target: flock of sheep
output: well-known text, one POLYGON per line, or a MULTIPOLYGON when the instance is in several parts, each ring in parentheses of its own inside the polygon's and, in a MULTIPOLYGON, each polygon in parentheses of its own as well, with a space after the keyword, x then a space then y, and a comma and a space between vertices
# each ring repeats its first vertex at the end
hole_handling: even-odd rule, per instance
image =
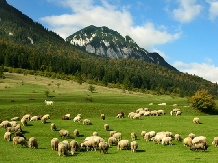
MULTIPOLYGON (((117 150, 123 150, 121 149, 131 150, 132 152, 136 152, 138 148, 138 141, 137 143, 138 135, 133 131, 130 135, 131 141, 122 139, 122 133, 114 131, 109 132, 109 138, 106 140, 99 136, 95 130, 92 135, 87 137, 80 143, 73 139, 70 142, 67 140, 60 141, 62 137, 67 138, 72 138, 72 134, 68 130, 62 129, 59 132, 59 137, 51 138, 51 149, 58 152, 58 156, 66 156, 70 154, 72 155, 76 152, 83 151, 81 150, 87 151, 92 150, 96 151, 97 149, 105 154, 108 153, 108 149, 112 146, 117 146, 117 150)), ((48 120, 50 120, 50 116, 49 114, 33 116, 26 114, 20 120, 21 124, 20 125, 17 121, 21 118, 17 117, 12 118, 11 121, 7 121, 7 120, 0 122, 0 127, 4 128, 6 131, 4 135, 4 139, 8 141, 13 141, 13 145, 21 144, 23 146, 31 148, 38 148, 38 143, 36 138, 32 137, 27 141, 25 136, 22 133, 22 126, 27 126, 28 121, 37 121, 41 120, 42 123, 44 123, 48 120), (12 140, 12 132, 14 136, 12 140)), ((180 134, 174 134, 168 131, 157 132, 153 131, 145 132, 147 131, 141 131, 141 137, 147 142, 154 142, 158 144, 167 145, 172 145, 174 140, 178 142, 183 141, 184 146, 188 146, 192 150, 200 150, 204 151, 208 149, 208 144, 205 136, 196 136, 191 132, 186 138, 182 139, 180 134)), ((129 118, 135 119, 139 119, 143 116, 154 116, 165 115, 164 110, 153 110, 151 111, 147 108, 139 108, 134 112, 130 112, 128 115, 129 118)), ((92 122, 88 119, 83 119, 81 114, 76 114, 78 115, 73 118, 73 122, 81 122, 85 125, 92 125, 92 122)), ((173 109, 170 113, 171 116, 176 115, 176 116, 181 115, 180 109, 173 109)), ((70 114, 65 114, 67 115, 62 116, 62 120, 71 120, 70 114)), ((124 118, 124 112, 120 112, 116 114, 116 118, 124 118)), ((218 137, 215 137, 211 145, 218 146, 218 137)), ((56 124, 51 123, 50 128, 52 131, 57 130, 56 124)), ((198 117, 193 118, 193 123, 197 124, 201 123, 198 117)), ((74 137, 79 137, 79 132, 76 128, 73 133, 74 137)), ((104 130, 108 131, 109 129, 109 124, 104 124, 104 130)), ((101 113, 100 118, 101 120, 105 120, 105 115, 101 113)), ((48 105, 52 105, 54 102, 47 104, 48 105)))

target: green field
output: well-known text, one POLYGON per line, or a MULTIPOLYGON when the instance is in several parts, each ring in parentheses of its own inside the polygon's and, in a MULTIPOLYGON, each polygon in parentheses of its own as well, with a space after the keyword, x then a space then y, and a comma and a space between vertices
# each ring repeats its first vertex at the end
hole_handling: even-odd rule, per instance
MULTIPOLYGON (((18 163, 29 162, 49 163, 72 162, 90 163, 103 162, 110 163, 115 162, 119 163, 132 162, 136 163, 147 162, 192 162, 213 163, 218 162, 217 159, 218 148, 211 145, 213 138, 218 136, 217 123, 218 125, 218 115, 209 115, 202 113, 195 109, 190 107, 186 98, 173 97, 167 96, 157 96, 114 89, 94 85, 96 90, 93 94, 88 91, 89 84, 83 83, 82 85, 72 81, 66 81, 35 76, 10 73, 5 73, 6 79, 0 80, 0 120, 9 120, 13 117, 21 117, 29 112, 32 115, 39 115, 50 114, 52 119, 43 124, 39 121, 28 121, 28 125, 22 128, 27 139, 33 136, 37 139, 39 145, 39 149, 30 149, 19 145, 13 146, 12 141, 8 142, 3 139, 5 129, 1 128, 0 131, 1 138, 0 143, 0 162, 14 162, 18 163), (83 151, 64 157, 59 157, 57 151, 52 151, 50 145, 50 140, 55 137, 58 137, 58 131, 50 131, 50 123, 55 123, 58 129, 67 129, 73 134, 74 129, 78 129, 80 133, 79 137, 72 138, 80 142, 95 131, 103 138, 107 140, 109 136, 109 131, 105 131, 103 127, 105 123, 109 124, 111 130, 115 130, 122 133, 122 137, 131 141, 130 133, 135 132, 138 137, 137 141, 139 145, 137 152, 132 154, 130 150, 117 151, 116 146, 109 147, 108 154, 103 154, 98 151, 83 151), (206 136, 209 147, 206 152, 190 151, 188 147, 184 147, 182 142, 173 142, 173 146, 167 146, 159 145, 153 142, 147 142, 140 136, 141 130, 150 131, 168 131, 181 134, 182 138, 187 137, 189 133, 193 132, 197 136, 206 136), (134 120, 127 117, 128 113, 143 107, 147 107, 150 110, 156 110, 161 109, 165 110, 166 114, 161 116, 142 117, 141 120, 134 120), (79 113, 85 118, 90 119, 93 125, 84 125, 81 123, 76 123, 72 120, 64 121, 60 117, 70 112, 72 119, 79 113), (182 111, 182 116, 170 116, 169 112, 176 107, 172 104, 179 104, 178 108, 182 111), (115 118, 116 114, 122 110, 125 114, 125 118, 115 118), (54 106, 46 106, 43 100, 50 100, 54 101, 54 106), (195 116, 200 118, 201 124, 194 124, 192 121, 195 116), (106 120, 100 120, 100 113, 106 114, 106 120), (49 90, 49 97, 46 97, 44 90, 49 90), (167 103, 167 106, 160 106, 159 103, 167 103), (60 83, 59 89, 56 83, 60 83), (153 106, 148 104, 153 102, 153 106)), ((67 138, 60 138, 61 141, 67 138)))

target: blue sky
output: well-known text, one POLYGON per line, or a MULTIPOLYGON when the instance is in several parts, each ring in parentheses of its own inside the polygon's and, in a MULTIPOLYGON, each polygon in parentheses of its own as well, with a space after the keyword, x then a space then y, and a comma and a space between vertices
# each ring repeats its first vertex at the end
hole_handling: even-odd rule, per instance
POLYGON ((8 4, 13 6, 31 18, 35 21, 40 23, 47 28, 55 32, 64 38, 89 25, 94 25, 99 27, 106 26, 118 32, 124 36, 128 35, 135 40, 140 47, 144 48, 150 52, 158 52, 167 62, 175 67, 182 72, 186 72, 190 74, 194 74, 213 82, 218 82, 218 0, 133 0, 50 0, 7 0, 8 4))

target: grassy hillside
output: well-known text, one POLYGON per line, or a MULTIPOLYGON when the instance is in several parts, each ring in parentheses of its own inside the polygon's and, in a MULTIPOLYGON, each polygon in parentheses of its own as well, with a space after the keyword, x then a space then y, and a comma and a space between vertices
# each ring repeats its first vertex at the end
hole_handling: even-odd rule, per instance
POLYGON ((93 94, 88 91, 89 84, 83 84, 81 85, 75 82, 51 79, 38 76, 24 75, 20 74, 6 73, 6 79, 0 80, 0 120, 6 120, 16 116, 21 117, 28 112, 33 115, 44 114, 50 114, 52 119, 43 124, 39 121, 28 121, 28 125, 22 128, 27 139, 33 136, 38 140, 39 145, 39 149, 31 149, 18 146, 13 146, 11 142, 6 142, 3 138, 5 132, 4 128, 0 128, 0 134, 2 138, 0 139, 0 151, 1 153, 0 162, 31 162, 53 162, 93 162, 146 162, 183 162, 217 162, 216 156, 218 148, 211 146, 212 139, 218 135, 217 129, 218 117, 204 114, 190 107, 186 98, 173 98, 169 96, 155 96, 131 92, 123 92, 122 90, 106 88, 106 87, 95 86, 96 90, 93 94), (58 130, 67 128, 72 134, 75 128, 80 131, 80 137, 72 137, 80 143, 86 136, 91 136, 94 131, 97 131, 101 137, 107 140, 109 136, 109 131, 105 131, 102 126, 106 123, 110 124, 110 130, 115 130, 122 133, 124 139, 130 140, 130 133, 134 132, 139 136, 137 140, 139 147, 136 153, 126 150, 118 151, 116 146, 112 146, 106 155, 98 153, 100 151, 77 152, 74 156, 70 155, 66 157, 59 157, 56 151, 52 151, 50 145, 50 140, 54 137, 58 137, 58 131, 50 131, 50 123, 56 123, 58 130), (190 132, 194 133, 198 136, 202 135, 207 137, 207 141, 209 145, 208 151, 204 152, 190 151, 188 147, 184 147, 182 142, 173 142, 173 146, 167 146, 159 145, 153 142, 147 142, 141 138, 140 134, 142 130, 149 131, 172 131, 174 134, 179 133, 184 139, 190 132), (134 120, 127 117, 128 113, 142 107, 147 107, 151 110, 164 109, 167 114, 160 116, 142 117, 141 120, 134 120), (84 118, 89 118, 94 125, 86 126, 81 123, 74 123, 72 120, 66 121, 61 120, 61 116, 70 113, 72 117, 76 116, 80 112, 84 118), (174 107, 174 103, 179 104, 178 108, 182 110, 182 116, 170 116, 169 113, 174 107), (115 118, 116 114, 121 111, 125 112, 125 118, 120 119, 115 118), (201 124, 197 125, 192 123, 192 119, 196 116, 200 118, 201 124), (50 100, 54 101, 54 106, 46 106, 43 100, 50 100), (106 115, 106 120, 102 121, 99 117, 102 112, 106 115), (46 90, 50 91, 49 97, 46 97, 44 91, 46 90), (166 102, 167 106, 160 106, 156 104, 166 102), (59 89, 56 83, 60 83, 59 89), (153 106, 148 104, 153 102, 153 106))

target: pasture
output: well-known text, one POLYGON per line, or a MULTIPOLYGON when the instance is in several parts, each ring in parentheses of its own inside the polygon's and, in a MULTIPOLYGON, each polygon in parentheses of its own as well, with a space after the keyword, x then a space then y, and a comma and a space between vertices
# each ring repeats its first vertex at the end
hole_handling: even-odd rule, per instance
POLYGON ((218 115, 208 115, 200 112, 190 107, 186 98, 173 97, 167 96, 157 96, 146 94, 130 92, 125 92, 121 90, 103 87, 99 86, 95 86, 96 90, 93 94, 88 91, 89 84, 83 83, 81 85, 75 82, 47 78, 31 75, 24 76, 23 74, 5 73, 6 79, 0 80, 0 120, 9 120, 13 117, 21 117, 29 112, 32 115, 39 115, 50 114, 51 118, 44 124, 39 121, 28 121, 26 126, 22 128, 27 139, 33 136, 37 139, 39 145, 39 149, 30 149, 19 145, 13 146, 12 141, 8 142, 2 138, 6 130, 0 127, 0 162, 14 162, 19 163, 27 162, 54 163, 67 162, 100 163, 105 162, 109 163, 132 162, 199 162, 211 162, 217 162, 217 156, 218 148, 211 145, 213 138, 218 136, 217 123, 218 125, 218 115), (50 140, 55 137, 58 137, 58 130, 65 129, 69 130, 72 135, 74 130, 78 129, 80 133, 80 137, 66 138, 58 138, 61 140, 70 140, 74 139, 80 142, 90 135, 96 130, 100 136, 106 140, 108 139, 110 130, 114 130, 122 133, 122 137, 131 141, 130 133, 134 132, 138 135, 137 141, 139 145, 136 153, 133 153, 129 150, 118 151, 116 146, 109 147, 108 154, 101 153, 98 151, 85 151, 77 152, 73 155, 59 157, 57 151, 52 151, 50 145, 50 140), (149 131, 168 131, 181 134, 182 138, 187 137, 189 133, 193 132, 197 136, 206 136, 209 147, 206 152, 190 151, 188 147, 183 146, 183 143, 174 141, 172 146, 157 144, 151 141, 147 143, 140 135, 142 130, 149 131), (128 113, 142 107, 151 110, 163 109, 167 114, 159 116, 142 117, 140 120, 134 120, 127 117, 128 113), (84 118, 91 119, 92 125, 83 125, 82 122, 79 123, 72 120, 61 120, 61 116, 70 113, 72 119, 80 112, 84 118), (172 104, 179 104, 178 108, 182 111, 182 116, 170 116, 169 112, 176 107, 172 104), (115 118, 116 114, 122 110, 125 114, 125 118, 115 118), (57 131, 50 131, 50 123, 55 123, 57 127, 57 131), (192 121, 195 116, 200 118, 201 124, 194 124, 192 121), (45 105, 44 100, 54 101, 54 105, 45 105), (105 131, 103 126, 106 123, 110 125, 109 131, 105 131), (100 113, 106 114, 106 120, 100 120, 100 113), (44 90, 49 90, 49 97, 46 97, 44 90), (166 106, 157 105, 160 103, 167 103, 166 106), (56 83, 60 83, 59 88, 56 83), (153 106, 148 104, 153 102, 153 106))

